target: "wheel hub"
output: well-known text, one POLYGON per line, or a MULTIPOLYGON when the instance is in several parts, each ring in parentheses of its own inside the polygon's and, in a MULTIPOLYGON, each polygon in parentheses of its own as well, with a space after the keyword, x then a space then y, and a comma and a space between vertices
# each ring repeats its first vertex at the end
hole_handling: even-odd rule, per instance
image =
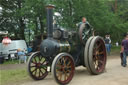
POLYGON ((42 67, 41 66, 41 63, 37 63, 36 66, 38 68, 42 67))

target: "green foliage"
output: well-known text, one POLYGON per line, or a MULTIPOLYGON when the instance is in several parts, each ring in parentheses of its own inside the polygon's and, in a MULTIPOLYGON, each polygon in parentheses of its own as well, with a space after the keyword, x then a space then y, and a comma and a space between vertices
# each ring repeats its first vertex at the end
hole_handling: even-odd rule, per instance
POLYGON ((123 38, 123 34, 128 31, 128 22, 127 24, 128 18, 128 11, 127 13, 128 6, 128 2, 126 1, 121 2, 121 0, 118 0, 118 11, 117 13, 113 12, 112 8, 114 3, 116 2, 111 1, 101 0, 63 0, 54 0, 54 4, 55 3, 57 7, 56 6, 56 11, 58 11, 62 14, 63 20, 64 25, 68 28, 69 27, 74 28, 78 28, 74 25, 79 22, 80 22, 82 17, 85 16, 90 23, 93 27, 97 34, 103 37, 107 34, 109 33, 111 36, 113 42, 119 41, 120 43, 123 38))
MULTIPOLYGON (((48 4, 54 4, 55 6, 55 12, 59 12, 61 14, 62 18, 59 24, 64 27, 68 29, 73 29, 77 28, 75 24, 80 22, 82 17, 85 16, 90 23, 93 27, 97 34, 103 36, 103 37, 108 33, 111 35, 112 41, 113 42, 119 41, 120 43, 123 38, 123 34, 127 32, 128 32, 128 1, 124 0, 117 0, 117 8, 114 7, 116 7, 115 3, 116 4, 115 0, 0 0, 0 5, 3 8, 2 15, 0 15, 0 24, 1 30, 7 30, 11 33, 15 33, 16 34, 18 33, 23 35, 24 28, 25 29, 29 29, 34 31, 35 35, 42 33, 45 31, 46 23, 46 11, 45 6, 48 4)), ((23 37, 25 36, 20 36, 23 37)))
POLYGON ((18 37, 18 34, 22 35, 20 36, 23 40, 24 38, 24 30, 25 26, 24 21, 25 20, 23 16, 22 17, 22 12, 21 8, 24 7, 22 5, 24 2, 24 0, 0 0, 0 5, 2 8, 2 14, 0 16, 1 21, 0 24, 1 30, 3 30, 7 31, 8 29, 9 33, 14 33, 16 37, 17 35, 18 37))

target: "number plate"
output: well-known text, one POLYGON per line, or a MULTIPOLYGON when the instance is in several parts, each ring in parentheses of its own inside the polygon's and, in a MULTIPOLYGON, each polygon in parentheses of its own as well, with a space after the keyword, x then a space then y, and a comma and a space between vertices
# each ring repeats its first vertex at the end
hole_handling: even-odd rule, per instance
POLYGON ((15 55, 13 54, 9 55, 12 57, 15 57, 15 55))

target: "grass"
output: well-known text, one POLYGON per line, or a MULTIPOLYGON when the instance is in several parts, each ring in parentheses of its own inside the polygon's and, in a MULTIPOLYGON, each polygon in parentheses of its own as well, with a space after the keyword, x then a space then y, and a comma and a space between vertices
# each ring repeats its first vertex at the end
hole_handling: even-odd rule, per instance
POLYGON ((118 47, 114 45, 112 47, 112 51, 120 51, 121 47, 122 46, 118 46, 118 47))
POLYGON ((113 45, 111 49, 111 54, 115 54, 113 55, 118 54, 120 53, 121 46, 117 46, 119 47, 113 45))
POLYGON ((10 83, 14 82, 18 82, 22 80, 26 80, 28 77, 28 75, 25 68, 24 69, 20 69, 8 70, 0 70, 0 79, 1 85, 5 85, 9 84, 12 85, 10 83))
POLYGON ((10 60, 6 60, 6 62, 5 60, 3 64, 18 64, 20 62, 17 60, 12 60, 14 61, 10 60))

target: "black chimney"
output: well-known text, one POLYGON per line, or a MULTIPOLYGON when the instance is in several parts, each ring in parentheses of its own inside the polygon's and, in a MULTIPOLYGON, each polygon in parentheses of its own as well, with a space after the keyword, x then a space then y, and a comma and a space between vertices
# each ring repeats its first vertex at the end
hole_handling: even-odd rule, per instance
POLYGON ((53 36, 53 10, 54 6, 52 5, 48 5, 47 7, 46 5, 47 11, 47 34, 48 38, 52 38, 53 36))

